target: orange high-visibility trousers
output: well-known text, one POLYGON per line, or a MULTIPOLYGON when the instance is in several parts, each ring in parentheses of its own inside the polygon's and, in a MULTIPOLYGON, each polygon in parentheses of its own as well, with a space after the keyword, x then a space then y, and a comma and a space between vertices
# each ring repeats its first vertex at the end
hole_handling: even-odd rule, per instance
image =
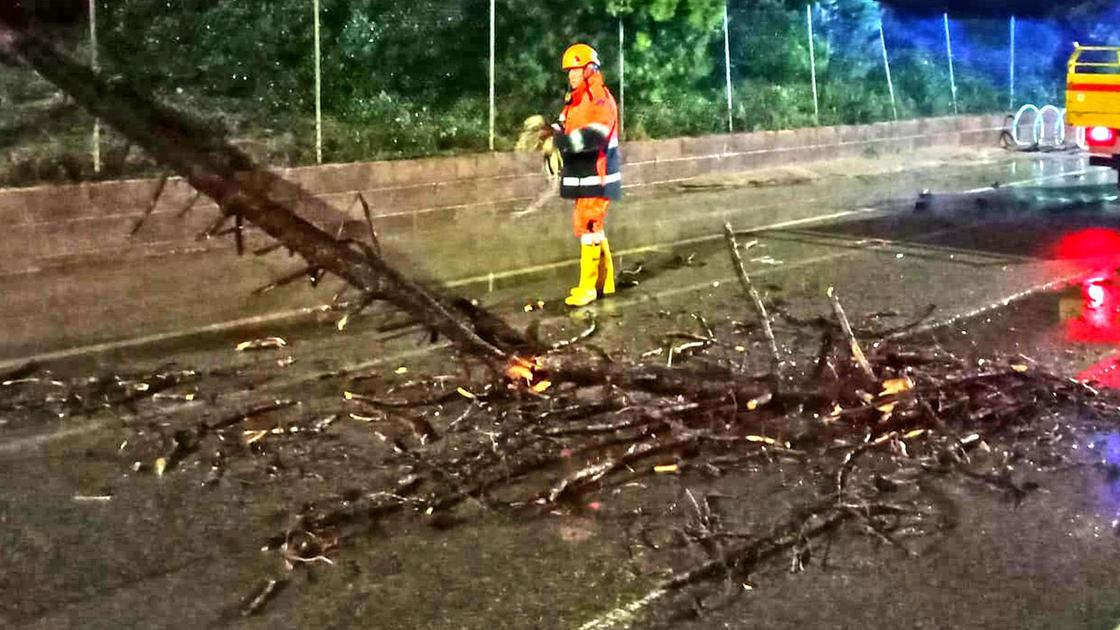
POLYGON ((590 234, 597 234, 602 235, 604 231, 604 223, 610 201, 606 198, 593 197, 576 199, 573 214, 573 229, 576 237, 581 238, 590 234))

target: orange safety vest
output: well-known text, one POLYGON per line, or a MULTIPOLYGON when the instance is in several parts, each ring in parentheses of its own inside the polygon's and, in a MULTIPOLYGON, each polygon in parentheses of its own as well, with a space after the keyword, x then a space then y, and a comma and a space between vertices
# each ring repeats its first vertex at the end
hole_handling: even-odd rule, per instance
POLYGON ((618 111, 615 99, 605 84, 599 71, 588 76, 583 87, 570 94, 560 117, 564 133, 556 138, 556 145, 564 155, 564 162, 560 184, 562 197, 572 199, 595 197, 613 199, 621 198, 621 162, 618 133, 618 111))

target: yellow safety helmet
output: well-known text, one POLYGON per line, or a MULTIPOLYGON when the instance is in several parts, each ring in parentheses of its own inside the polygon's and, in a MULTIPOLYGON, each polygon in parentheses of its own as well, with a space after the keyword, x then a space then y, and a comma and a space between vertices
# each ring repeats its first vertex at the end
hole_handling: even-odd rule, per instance
POLYGON ((566 71, 578 68, 582 68, 590 64, 600 65, 598 53, 589 45, 581 43, 577 43, 570 46, 564 51, 562 59, 562 69, 566 71))

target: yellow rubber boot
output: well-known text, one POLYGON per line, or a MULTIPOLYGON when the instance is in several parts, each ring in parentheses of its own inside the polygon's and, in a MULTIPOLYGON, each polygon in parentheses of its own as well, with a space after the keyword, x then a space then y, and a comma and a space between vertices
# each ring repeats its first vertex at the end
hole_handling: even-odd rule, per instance
POLYGON ((612 257, 608 241, 605 239, 600 243, 601 249, 601 255, 598 278, 598 287, 600 295, 610 295, 615 293, 615 271, 612 257))
POLYGON ((565 304, 578 307, 587 305, 597 298, 597 286, 601 256, 601 248, 599 244, 581 246, 580 277, 578 286, 572 289, 570 294, 565 300, 565 304))

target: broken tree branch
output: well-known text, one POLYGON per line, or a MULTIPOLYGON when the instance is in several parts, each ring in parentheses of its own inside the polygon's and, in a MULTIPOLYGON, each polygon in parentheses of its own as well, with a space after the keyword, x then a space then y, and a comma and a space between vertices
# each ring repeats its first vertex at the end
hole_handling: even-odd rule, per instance
POLYGON ((221 214, 210 223, 205 230, 196 235, 196 240, 199 241, 207 240, 216 236, 230 218, 230 214, 221 209, 222 214, 221 214))
POLYGON ((235 218, 234 237, 237 256, 242 256, 244 253, 244 237, 243 233, 244 221, 242 214, 236 214, 235 218))
POLYGON ((852 330, 851 325, 833 288, 829 287, 826 292, 830 300, 834 312, 839 322, 842 331, 849 344, 852 356, 863 375, 870 381, 875 381, 875 375, 852 330))
POLYGON ((381 255, 380 243, 375 229, 373 223, 371 210, 369 205, 362 193, 358 193, 358 199, 362 206, 364 216, 368 229, 370 240, 370 246, 377 255, 381 255))
POLYGON ((253 290, 250 294, 257 296, 267 293, 275 289, 292 283, 306 276, 311 278, 313 283, 316 283, 315 277, 320 270, 312 266, 308 266, 291 273, 260 287, 253 290))
POLYGON ((156 188, 144 212, 134 223, 128 235, 130 239, 136 235, 144 223, 154 210, 158 203, 168 179, 168 175, 164 173, 158 181, 156 188))
POLYGON ((759 317, 771 356, 771 366, 775 381, 779 380, 782 361, 766 308, 758 292, 753 285, 746 271, 734 230, 729 222, 724 225, 725 236, 741 286, 751 301, 759 317))
POLYGON ((346 328, 351 320, 371 305, 378 296, 368 292, 362 292, 359 296, 356 302, 348 308, 347 312, 336 323, 336 328, 341 332, 346 328))

